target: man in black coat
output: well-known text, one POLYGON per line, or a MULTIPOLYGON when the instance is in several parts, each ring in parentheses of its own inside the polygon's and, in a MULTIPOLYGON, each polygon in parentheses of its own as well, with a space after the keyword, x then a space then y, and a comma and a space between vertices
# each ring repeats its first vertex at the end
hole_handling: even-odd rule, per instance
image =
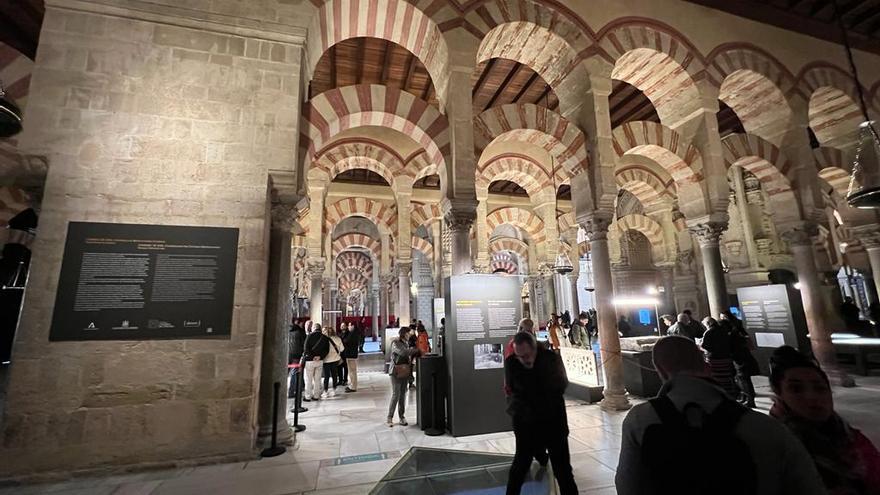
MULTIPOLYGON (((289 355, 288 364, 299 364, 303 355, 304 347, 304 343, 306 336, 304 329, 294 320, 289 333, 289 355)), ((295 387, 297 368, 290 368, 290 381, 288 393, 288 398, 293 398, 295 395, 295 387)), ((301 381, 300 387, 301 389, 303 384, 301 381)))
POLYGON ((538 346, 534 336, 526 332, 518 332, 513 339, 514 353, 504 361, 505 381, 510 390, 507 412, 512 416, 516 443, 516 452, 510 469, 506 495, 518 495, 536 453, 546 447, 562 495, 573 495, 578 493, 570 462, 570 454, 567 440, 569 432, 563 394, 568 384, 566 373, 560 357, 553 352, 538 346))

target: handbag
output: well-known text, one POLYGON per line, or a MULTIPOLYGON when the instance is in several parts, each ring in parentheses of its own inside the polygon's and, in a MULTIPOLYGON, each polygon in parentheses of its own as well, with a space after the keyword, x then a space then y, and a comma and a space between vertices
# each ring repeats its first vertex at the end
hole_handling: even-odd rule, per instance
POLYGON ((408 364, 395 364, 393 370, 393 376, 398 379, 408 379, 412 374, 412 369, 411 365, 407 363, 408 364))

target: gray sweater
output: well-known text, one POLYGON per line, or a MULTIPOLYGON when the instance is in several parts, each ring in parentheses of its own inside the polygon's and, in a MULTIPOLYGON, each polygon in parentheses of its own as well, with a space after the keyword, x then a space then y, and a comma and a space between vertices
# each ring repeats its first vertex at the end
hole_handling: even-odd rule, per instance
MULTIPOLYGON (((799 440, 783 425, 774 419, 758 412, 748 411, 741 418, 734 432, 749 448, 757 470, 758 495, 822 495, 827 493, 809 454, 799 440)), ((616 479, 617 495, 651 495, 655 493, 641 460, 642 442, 647 426, 661 422, 650 403, 644 403, 633 407, 624 420, 622 433, 623 437, 616 479)), ((705 380, 680 374, 665 384, 660 393, 667 394, 679 411, 688 403, 697 403, 704 411, 711 412, 722 402, 724 391, 705 380)), ((705 452, 694 455, 712 455, 705 452)))

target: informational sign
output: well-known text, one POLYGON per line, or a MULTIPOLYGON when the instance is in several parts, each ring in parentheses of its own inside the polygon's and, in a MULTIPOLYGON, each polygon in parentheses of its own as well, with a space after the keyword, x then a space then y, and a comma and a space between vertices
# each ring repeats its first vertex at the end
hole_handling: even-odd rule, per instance
POLYGON ((451 433, 455 436, 473 435, 510 430, 510 419, 505 411, 506 403, 503 392, 503 348, 516 332, 521 313, 521 278, 504 275, 475 274, 454 276, 446 280, 446 353, 449 381, 449 417, 451 433))
POLYGON ((737 289, 744 326, 754 341, 756 348, 753 352, 764 374, 769 372, 769 358, 775 348, 784 345, 789 345, 805 352, 810 352, 809 342, 806 336, 806 323, 799 292, 783 284, 749 287, 737 289))
POLYGON ((68 230, 50 333, 51 341, 176 339, 185 338, 230 338, 239 229, 227 228, 70 222, 68 230))

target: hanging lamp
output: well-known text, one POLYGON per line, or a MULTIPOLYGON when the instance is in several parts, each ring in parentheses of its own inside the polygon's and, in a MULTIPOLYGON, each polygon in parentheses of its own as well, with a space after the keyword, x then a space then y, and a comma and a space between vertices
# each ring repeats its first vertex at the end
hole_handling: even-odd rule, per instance
POLYGON ((869 117, 863 89, 859 80, 857 68, 854 59, 847 30, 839 10, 838 0, 831 0, 834 7, 834 14, 841 31, 841 35, 852 77, 855 83, 860 107, 864 121, 859 126, 859 139, 853 164, 846 200, 851 207, 865 209, 880 209, 880 140, 875 123, 869 117))
POLYGON ((18 106, 9 98, 6 95, 2 81, 0 81, 0 138, 10 137, 19 133, 22 129, 22 113, 18 106))

